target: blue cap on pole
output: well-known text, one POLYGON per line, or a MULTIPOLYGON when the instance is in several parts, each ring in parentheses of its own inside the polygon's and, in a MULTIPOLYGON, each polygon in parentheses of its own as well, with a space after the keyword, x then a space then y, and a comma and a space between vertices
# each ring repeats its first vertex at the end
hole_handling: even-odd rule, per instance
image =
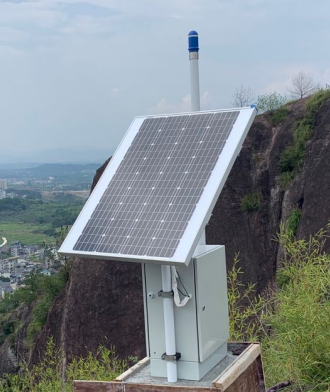
POLYGON ((188 48, 189 52, 197 52, 199 51, 198 40, 198 33, 195 31, 190 31, 188 35, 188 48))

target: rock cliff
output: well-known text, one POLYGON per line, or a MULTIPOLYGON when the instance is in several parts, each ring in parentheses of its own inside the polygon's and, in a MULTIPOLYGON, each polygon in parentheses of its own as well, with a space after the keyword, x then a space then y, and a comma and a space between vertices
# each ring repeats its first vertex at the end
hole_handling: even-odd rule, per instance
MULTIPOLYGON (((280 125, 272 126, 272 118, 270 114, 257 115, 239 156, 232 170, 214 210, 206 231, 208 244, 226 244, 227 268, 231 268, 235 253, 239 253, 245 282, 255 282, 260 293, 273 279, 279 260, 279 247, 274 239, 279 230, 280 223, 287 220, 293 209, 300 209, 301 215, 297 231, 297 237, 306 237, 325 227, 330 219, 330 100, 324 101, 315 114, 313 135, 307 143, 304 159, 298 173, 285 188, 281 187, 280 180, 279 160, 285 149, 293 143, 293 128, 297 121, 305 116, 305 99, 288 106, 288 115, 280 125), (241 205, 243 197, 256 192, 260 197, 260 204, 256 210, 251 212, 244 211, 241 205)), ((141 268, 139 264, 134 264, 95 260, 75 260, 72 267, 70 279, 65 289, 57 298, 50 312, 44 329, 38 338, 32 357, 35 363, 43 351, 48 338, 53 335, 58 346, 62 347, 68 359, 71 355, 84 355, 87 350, 95 350, 100 343, 109 346, 114 345, 119 356, 135 355, 142 357, 145 353, 144 329, 141 278, 141 268)), ((94 187, 105 167, 105 165, 95 174, 94 187)))

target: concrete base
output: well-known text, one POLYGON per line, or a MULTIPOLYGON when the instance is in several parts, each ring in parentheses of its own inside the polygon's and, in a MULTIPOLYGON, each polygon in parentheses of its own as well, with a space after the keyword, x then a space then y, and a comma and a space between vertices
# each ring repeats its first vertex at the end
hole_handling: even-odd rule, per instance
POLYGON ((121 375, 114 380, 109 382, 87 381, 74 381, 74 392, 172 392, 236 392, 240 391, 249 392, 266 392, 260 350, 259 344, 241 343, 229 343, 227 356, 210 371, 200 381, 184 380, 180 379, 175 383, 169 384, 166 378, 160 377, 153 377, 150 373, 150 361, 147 357, 121 375))

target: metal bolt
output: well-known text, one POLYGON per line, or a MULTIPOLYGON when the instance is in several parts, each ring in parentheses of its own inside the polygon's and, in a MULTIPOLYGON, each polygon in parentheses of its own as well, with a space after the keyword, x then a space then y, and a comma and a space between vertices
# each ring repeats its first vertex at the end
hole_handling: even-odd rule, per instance
POLYGON ((150 292, 149 294, 148 292, 148 298, 153 299, 154 297, 154 293, 150 292))

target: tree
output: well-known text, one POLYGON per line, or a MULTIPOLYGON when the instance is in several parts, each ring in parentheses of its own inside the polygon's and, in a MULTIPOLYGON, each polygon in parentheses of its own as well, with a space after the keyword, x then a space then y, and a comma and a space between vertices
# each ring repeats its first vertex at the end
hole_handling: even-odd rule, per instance
POLYGON ((236 87, 236 89, 233 95, 233 100, 231 104, 235 107, 241 107, 248 106, 253 103, 254 99, 255 99, 255 95, 253 91, 250 87, 246 87, 243 85, 238 86, 240 87, 236 87))
POLYGON ((287 101, 287 98, 276 92, 271 93, 258 96, 257 106, 259 113, 268 112, 272 113, 276 110, 283 106, 287 101))
POLYGON ((308 74, 301 70, 296 76, 292 78, 292 82, 291 80, 292 86, 286 89, 295 96, 298 96, 299 98, 300 99, 310 94, 315 91, 316 87, 317 87, 313 80, 313 78, 308 74))

